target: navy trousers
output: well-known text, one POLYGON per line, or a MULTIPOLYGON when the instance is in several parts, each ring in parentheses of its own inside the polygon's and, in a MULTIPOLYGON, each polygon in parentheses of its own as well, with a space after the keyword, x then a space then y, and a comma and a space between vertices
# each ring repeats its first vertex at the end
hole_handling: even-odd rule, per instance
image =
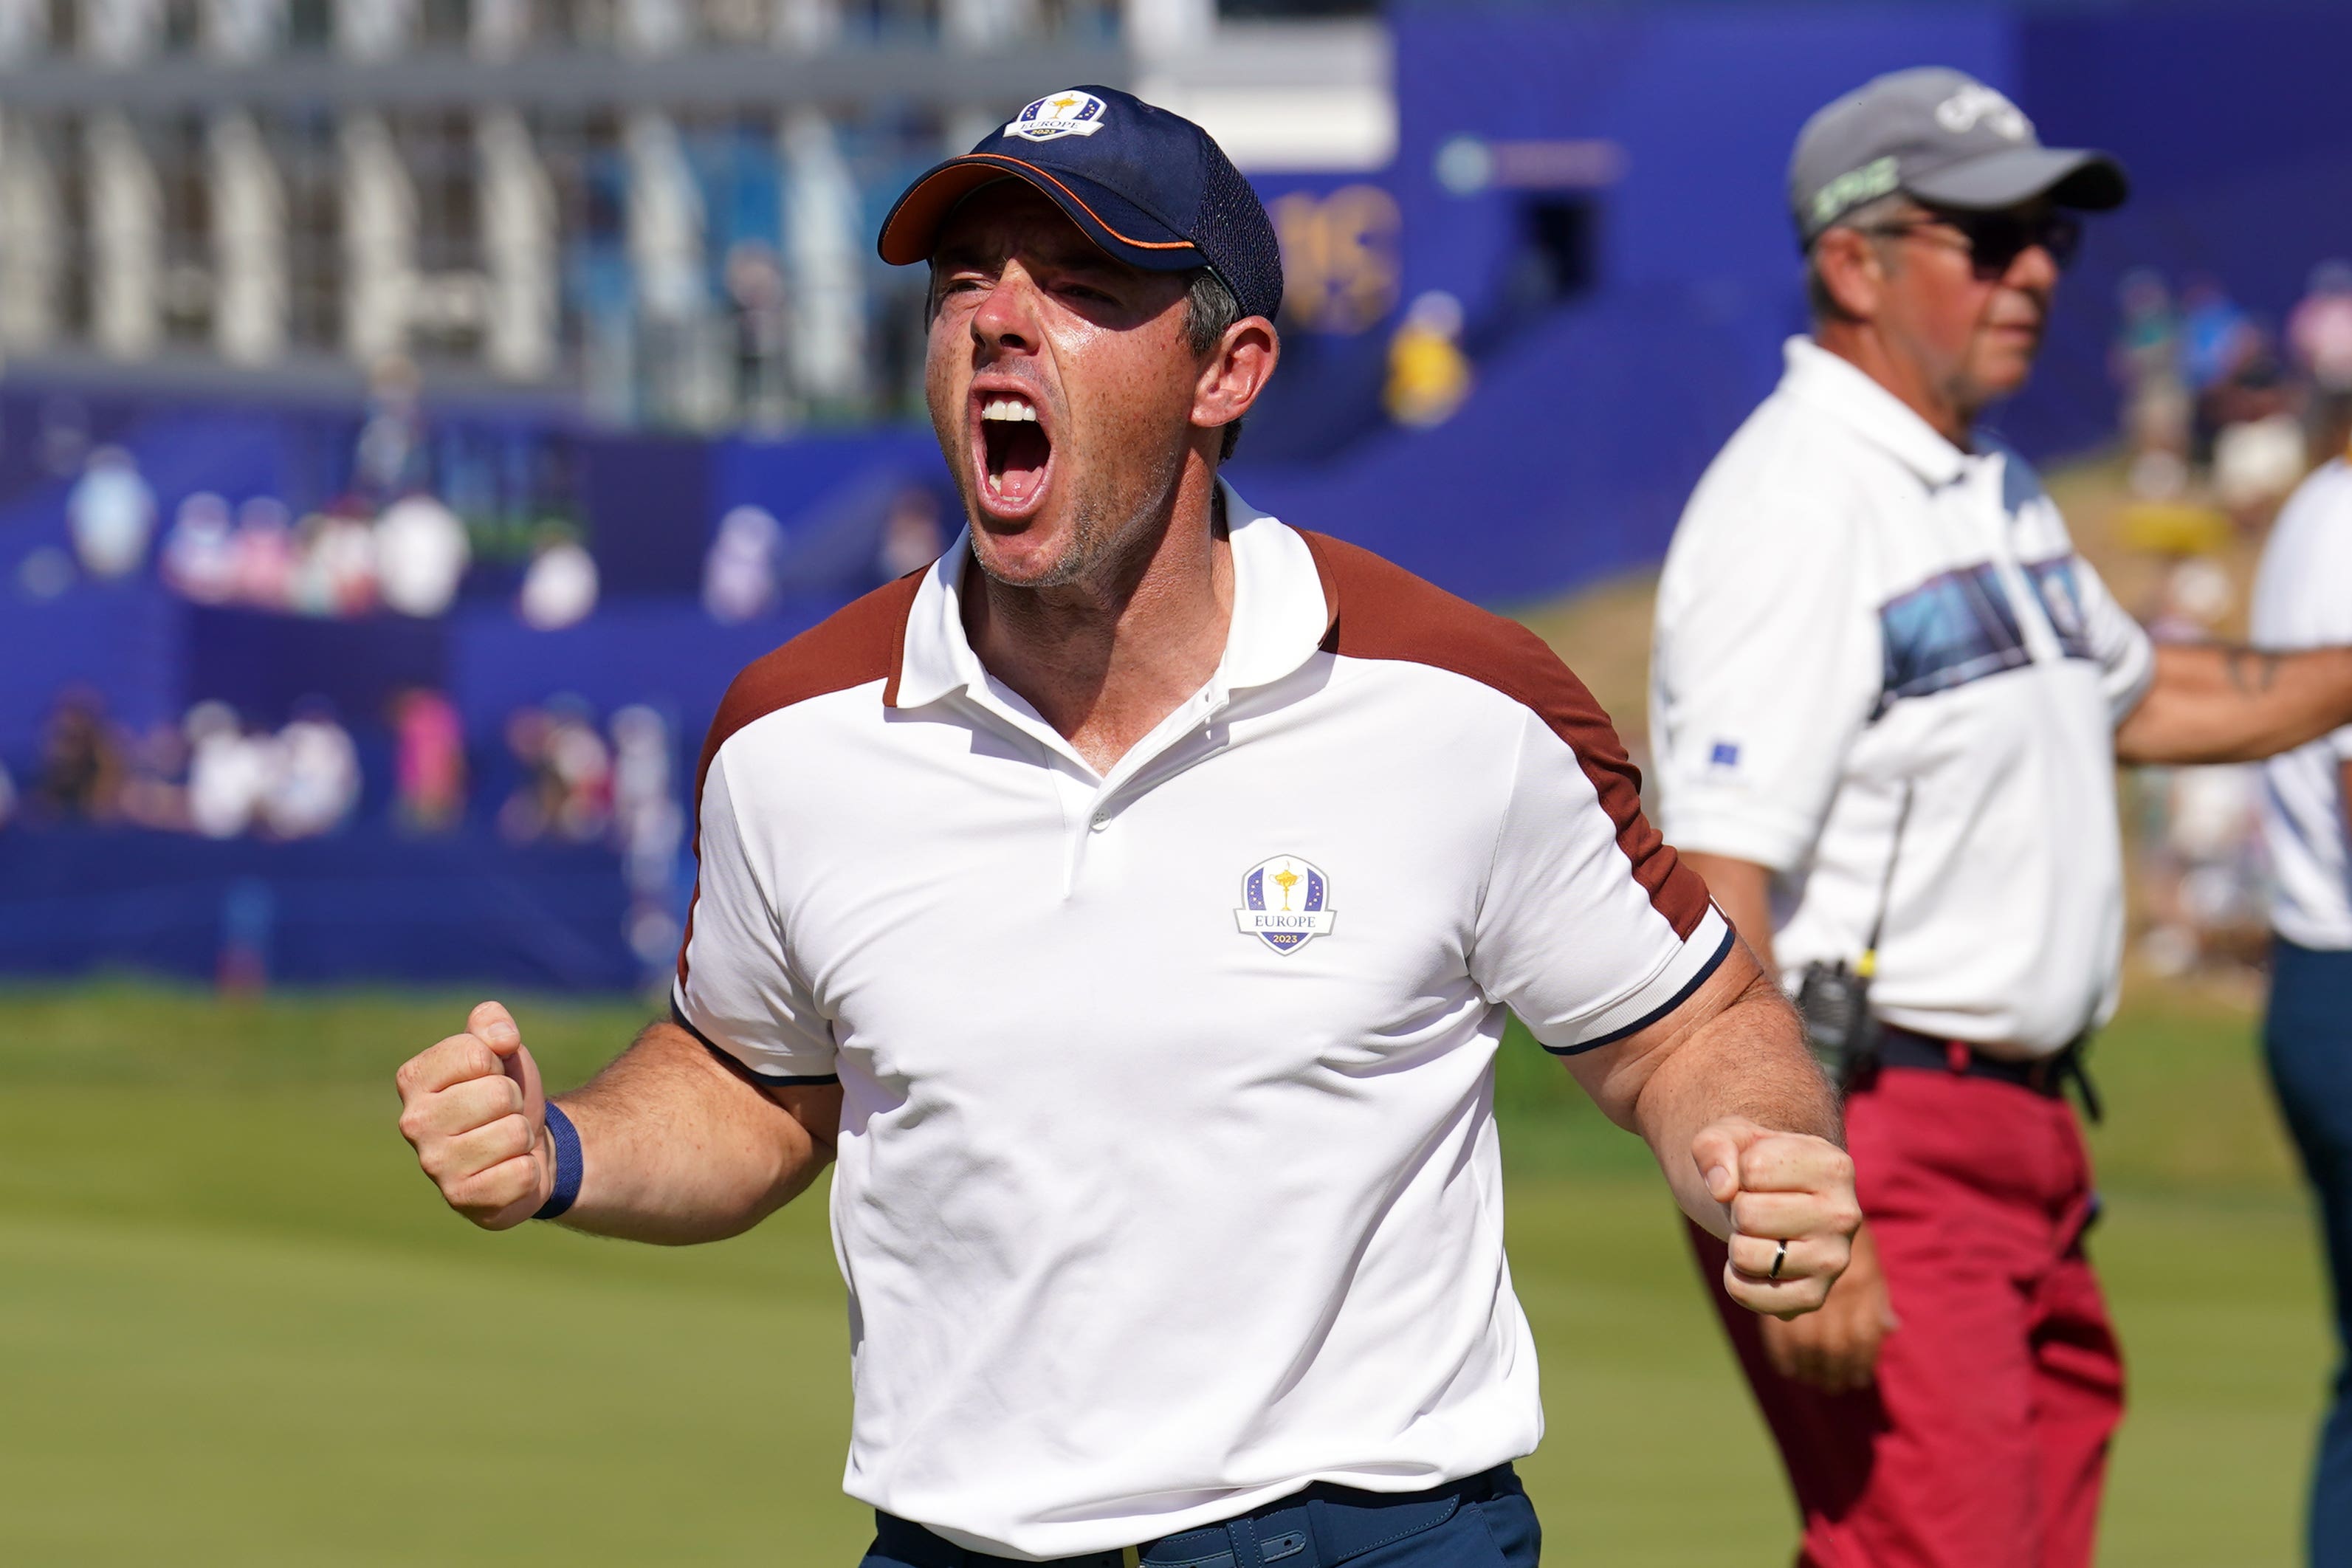
POLYGON ((2272 985, 2263 1038, 2266 1061, 2283 1112, 2316 1195, 2329 1268, 2339 1351, 2331 1405, 2323 1423, 2311 1488, 2308 1530, 2309 1561, 2315 1565, 2352 1563, 2352 952, 2308 950, 2282 940, 2274 940, 2272 985))
MULTIPOLYGON (((1058 1560, 1066 1568, 1118 1568, 1122 1563, 1151 1568, 1538 1568, 1541 1535, 1532 1505, 1508 1465, 1426 1492, 1380 1494, 1320 1484, 1232 1521, 1148 1542, 1133 1552, 1109 1552, 1058 1560)), ((1006 1560, 965 1551, 918 1524, 877 1513, 877 1536, 860 1568, 989 1568, 1006 1560)))

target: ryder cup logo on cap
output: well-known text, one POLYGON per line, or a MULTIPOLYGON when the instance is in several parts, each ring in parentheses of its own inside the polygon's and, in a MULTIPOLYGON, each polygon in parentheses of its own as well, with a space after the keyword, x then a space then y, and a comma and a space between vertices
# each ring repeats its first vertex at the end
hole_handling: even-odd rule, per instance
POLYGON ((1102 130, 1108 107, 1103 100, 1088 93, 1073 89, 1031 102, 1005 125, 1003 133, 1038 142, 1072 135, 1091 136, 1102 130))
POLYGON ((1239 932, 1258 937, 1277 953, 1289 954, 1316 936, 1331 933, 1337 912, 1328 907, 1329 883, 1322 870, 1295 856, 1276 856, 1249 869, 1243 880, 1244 906, 1234 910, 1239 932))

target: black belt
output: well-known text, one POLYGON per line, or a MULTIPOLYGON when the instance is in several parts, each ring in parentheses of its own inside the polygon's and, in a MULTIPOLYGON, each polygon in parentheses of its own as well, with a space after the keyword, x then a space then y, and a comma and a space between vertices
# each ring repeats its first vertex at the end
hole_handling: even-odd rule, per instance
MULTIPOLYGON (((1445 1522, 1462 1505, 1522 1490, 1509 1463, 1486 1472, 1423 1491, 1377 1494, 1323 1482, 1220 1524, 1171 1535, 1138 1546, 1052 1560, 1045 1568, 1330 1568, 1379 1547, 1445 1522)), ((887 1559, 916 1568, 984 1568, 1015 1561, 962 1548, 919 1523, 877 1510, 877 1550, 887 1559)))
POLYGON ((2089 1036, 2079 1037, 2056 1052, 2038 1058, 2019 1060, 1990 1056, 1967 1042, 1937 1038, 1889 1024, 1880 1024, 1875 1056, 1877 1066, 1942 1071, 1960 1076, 1987 1078, 2009 1083, 2051 1098, 2063 1098, 2070 1082, 2078 1089, 2085 1115, 2095 1124, 2103 1120, 2103 1103, 2084 1065, 2089 1036))

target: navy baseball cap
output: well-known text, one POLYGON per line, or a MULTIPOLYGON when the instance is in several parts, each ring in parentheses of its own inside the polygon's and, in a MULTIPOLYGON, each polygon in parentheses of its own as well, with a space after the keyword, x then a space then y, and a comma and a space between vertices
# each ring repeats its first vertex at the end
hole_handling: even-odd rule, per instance
POLYGON ((963 155, 940 163, 912 182, 881 225, 877 247, 885 262, 903 266, 929 259, 940 230, 957 204, 982 186, 1006 179, 1022 179, 1045 195, 1104 252, 1139 269, 1179 272, 1206 266, 1233 291, 1244 315, 1274 318, 1280 307, 1283 280, 1280 250, 1272 224, 1253 188, 1203 129, 1182 117, 1110 87, 1083 85, 1035 100, 963 155))

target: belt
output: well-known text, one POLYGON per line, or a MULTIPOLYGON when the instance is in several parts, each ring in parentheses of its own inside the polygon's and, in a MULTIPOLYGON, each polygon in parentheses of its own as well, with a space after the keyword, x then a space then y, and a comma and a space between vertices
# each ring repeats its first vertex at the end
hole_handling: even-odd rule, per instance
MULTIPOLYGON (((1508 1463, 1484 1473, 1425 1490, 1396 1494, 1374 1493, 1322 1482, 1233 1520, 1132 1546, 1053 1560, 1043 1568, 1331 1568, 1380 1547, 1444 1523, 1464 1505, 1522 1490, 1508 1463)), ((877 1555, 911 1568, 980 1568, 1019 1562, 962 1548, 919 1523, 877 1510, 877 1555)))
POLYGON ((2054 1053, 2033 1059, 2019 1060, 1989 1056, 1968 1042, 1938 1038, 1889 1024, 1881 1024, 1875 1054, 1877 1066, 1950 1072, 1956 1076, 1986 1078, 2011 1084, 2050 1098, 2063 1098, 2070 1082, 2080 1095, 2085 1115, 2094 1124, 2103 1121, 2103 1103, 2084 1065, 2090 1037, 2082 1035, 2054 1053))

